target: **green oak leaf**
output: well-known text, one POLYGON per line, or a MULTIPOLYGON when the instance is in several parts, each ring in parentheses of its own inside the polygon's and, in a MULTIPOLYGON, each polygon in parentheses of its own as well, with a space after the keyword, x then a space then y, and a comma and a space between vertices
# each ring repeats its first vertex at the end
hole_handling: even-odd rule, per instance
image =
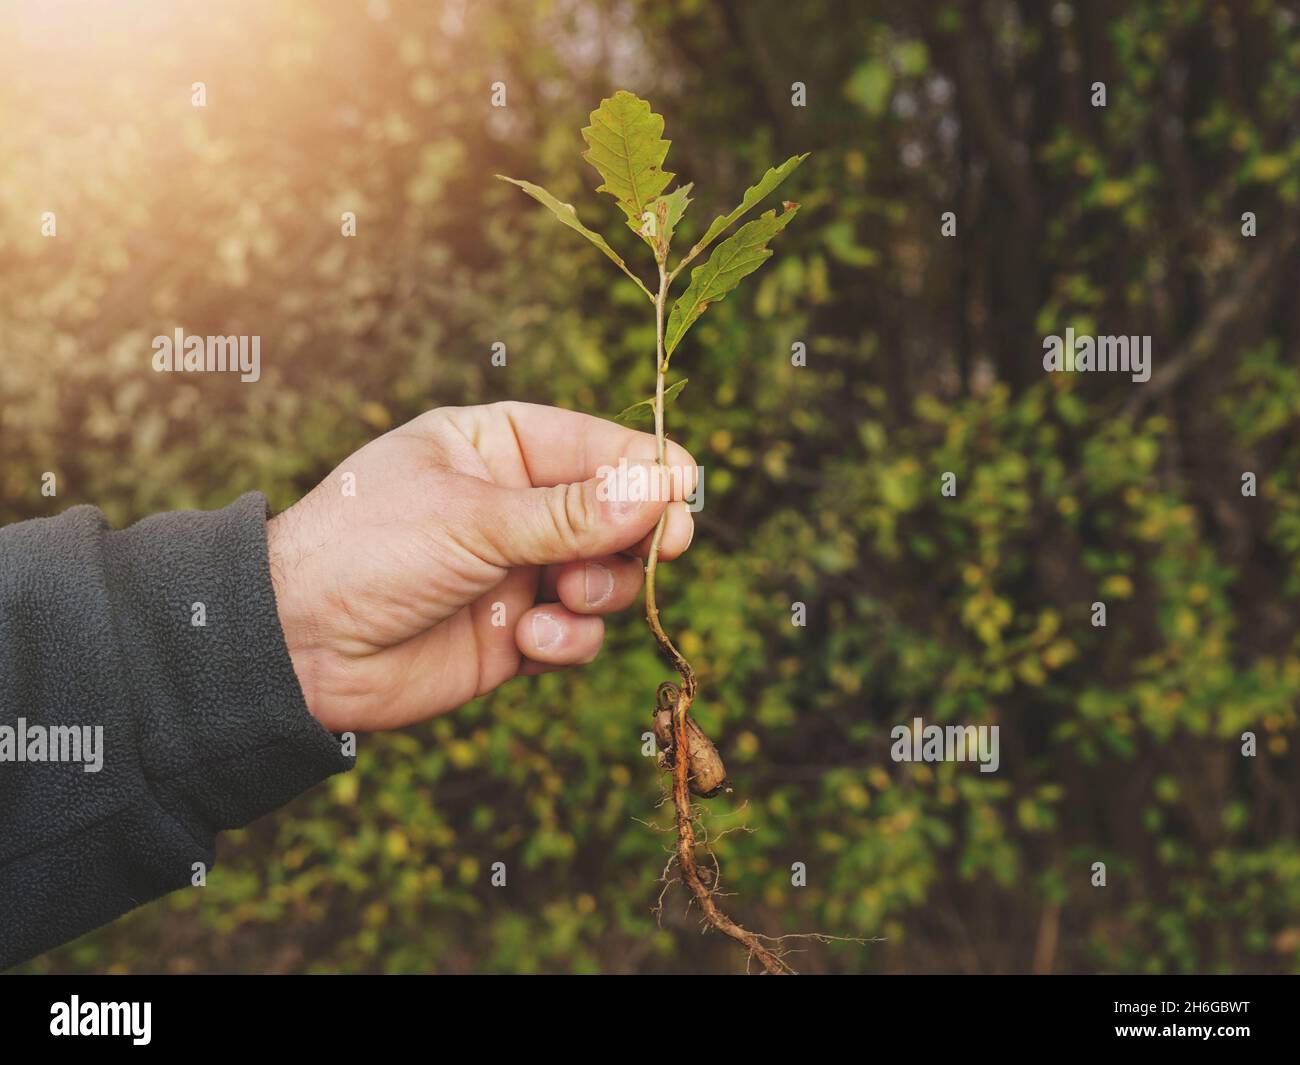
POLYGON ((640 234, 645 223, 644 212, 669 184, 674 175, 661 168, 671 142, 661 138, 665 119, 653 112, 649 103, 632 93, 620 90, 589 114, 590 125, 582 129, 581 134, 589 148, 581 156, 600 173, 604 183, 596 189, 614 196, 628 217, 628 225, 640 234))
POLYGON ((572 205, 561 201, 542 187, 529 182, 515 179, 498 174, 496 177, 519 187, 534 199, 545 206, 565 225, 583 235, 621 268, 647 296, 653 300, 653 296, 639 278, 631 272, 622 258, 605 240, 601 235, 589 229, 580 222, 572 205))
POLYGON ((718 236, 775 189, 807 158, 809 153, 790 157, 778 167, 769 168, 758 182, 747 189, 740 204, 728 214, 716 217, 704 235, 689 251, 675 269, 680 269, 706 249, 718 236))
POLYGON ((798 211, 799 205, 787 201, 780 216, 773 209, 741 227, 733 236, 723 241, 706 262, 692 270, 690 284, 671 309, 665 335, 665 364, 684 335, 710 304, 725 297, 745 277, 757 270, 773 252, 765 245, 776 235, 781 232, 798 211))
MULTIPOLYGON (((629 427, 646 420, 653 418, 655 398, 652 397, 629 406, 619 413, 613 420, 618 423, 629 427)), ((688 380, 684 378, 667 387, 664 392, 664 402, 665 408, 682 391, 688 380)))

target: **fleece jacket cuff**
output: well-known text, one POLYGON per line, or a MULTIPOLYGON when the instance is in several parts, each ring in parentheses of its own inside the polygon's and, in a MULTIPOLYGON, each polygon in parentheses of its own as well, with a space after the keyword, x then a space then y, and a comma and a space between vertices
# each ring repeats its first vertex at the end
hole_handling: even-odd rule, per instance
POLYGON ((162 806, 193 822, 197 830, 238 828, 273 810, 323 778, 352 766, 354 760, 341 752, 341 743, 311 716, 292 666, 278 616, 267 556, 267 503, 260 493, 250 492, 216 512, 175 512, 150 517, 125 530, 107 533, 104 556, 119 619, 130 622, 151 653, 129 670, 142 699, 164 690, 169 697, 153 700, 147 735, 141 745, 145 771, 162 806))

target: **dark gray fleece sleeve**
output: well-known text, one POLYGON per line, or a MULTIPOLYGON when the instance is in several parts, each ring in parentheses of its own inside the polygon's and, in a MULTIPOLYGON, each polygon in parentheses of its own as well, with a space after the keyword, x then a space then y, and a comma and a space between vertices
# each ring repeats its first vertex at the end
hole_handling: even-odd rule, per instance
POLYGON ((0 528, 0 969, 82 934, 168 891, 191 884, 195 862, 212 868, 216 832, 245 825, 353 762, 308 712, 285 645, 268 568, 265 498, 250 492, 220 511, 160 513, 122 531, 111 531, 99 510, 79 505, 61 515, 0 528))

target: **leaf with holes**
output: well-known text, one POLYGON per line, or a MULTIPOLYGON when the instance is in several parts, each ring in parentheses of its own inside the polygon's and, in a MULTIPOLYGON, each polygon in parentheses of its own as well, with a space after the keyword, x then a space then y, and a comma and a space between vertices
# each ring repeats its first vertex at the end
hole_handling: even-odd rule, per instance
POLYGON ((691 200, 689 194, 693 187, 693 183, 689 183, 656 199, 648 209, 651 220, 649 233, 644 226, 641 235, 649 240, 659 263, 664 263, 675 230, 691 200))

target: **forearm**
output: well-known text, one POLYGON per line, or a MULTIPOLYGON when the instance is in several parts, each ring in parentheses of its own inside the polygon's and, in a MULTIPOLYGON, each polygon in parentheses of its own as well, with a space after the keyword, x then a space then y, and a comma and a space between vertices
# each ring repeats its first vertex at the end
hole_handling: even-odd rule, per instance
POLYGON ((9 749, 0 753, 0 968, 45 950, 172 889, 191 884, 195 862, 210 868, 216 831, 247 824, 348 763, 335 739, 308 714, 281 632, 267 561, 264 499, 251 493, 221 511, 161 514, 120 532, 110 531, 99 511, 79 506, 58 517, 0 529, 0 744, 12 732, 9 749), (84 739, 100 765, 70 760, 74 731, 84 739), (48 742, 61 726, 62 748, 48 742), (19 729, 29 747, 18 756, 19 729), (44 755, 33 737, 47 734, 44 755))

